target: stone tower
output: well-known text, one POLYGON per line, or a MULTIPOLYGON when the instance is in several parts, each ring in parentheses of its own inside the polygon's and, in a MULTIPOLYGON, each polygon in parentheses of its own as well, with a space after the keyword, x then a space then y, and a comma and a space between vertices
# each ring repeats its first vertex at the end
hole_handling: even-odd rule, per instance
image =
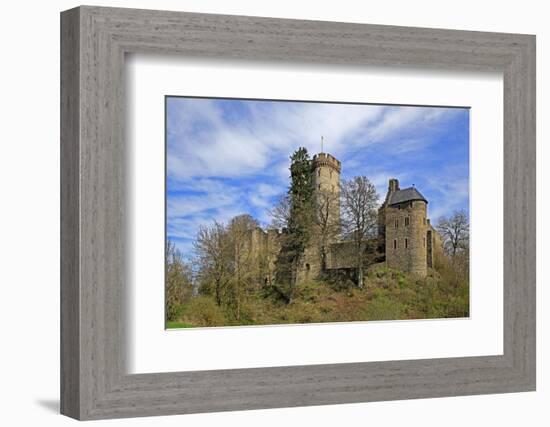
POLYGON ((302 263, 297 272, 297 282, 306 282, 311 279, 318 277, 326 264, 326 254, 331 244, 337 242, 340 232, 340 206, 339 202, 341 162, 330 154, 321 152, 313 156, 311 168, 314 201, 316 210, 316 219, 310 243, 306 248, 302 259, 302 263))
POLYGON ((427 240, 429 225, 427 217, 427 201, 414 186, 404 189, 400 189, 398 179, 390 179, 387 196, 379 212, 379 231, 385 242, 386 262, 389 267, 416 274, 423 277, 427 275, 428 259, 428 244, 427 240))
MULTIPOLYGON (((340 204, 339 200, 340 188, 340 184, 341 162, 330 154, 321 152, 313 156, 312 163, 312 181, 314 188, 314 199, 320 216, 324 216, 326 221, 333 225, 340 224, 340 204)), ((335 226, 333 239, 335 239, 338 233, 335 226)))

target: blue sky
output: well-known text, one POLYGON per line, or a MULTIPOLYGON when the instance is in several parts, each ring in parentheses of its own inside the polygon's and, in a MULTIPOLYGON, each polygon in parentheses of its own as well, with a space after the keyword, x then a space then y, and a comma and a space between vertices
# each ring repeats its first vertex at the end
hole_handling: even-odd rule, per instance
POLYGON ((324 136, 324 151, 332 154, 342 162, 342 179, 364 174, 375 184, 382 200, 386 193, 389 178, 399 178, 401 189, 413 185, 428 199, 428 215, 433 221, 458 209, 468 210, 469 198, 469 109, 463 108, 421 107, 350 104, 233 100, 168 97, 166 101, 167 171, 167 237, 175 242, 186 258, 191 255, 193 241, 199 226, 215 220, 225 222, 242 213, 249 213, 265 226, 270 222, 268 210, 287 189, 289 182, 289 157, 296 148, 304 145, 312 155, 320 151, 320 139, 324 136))

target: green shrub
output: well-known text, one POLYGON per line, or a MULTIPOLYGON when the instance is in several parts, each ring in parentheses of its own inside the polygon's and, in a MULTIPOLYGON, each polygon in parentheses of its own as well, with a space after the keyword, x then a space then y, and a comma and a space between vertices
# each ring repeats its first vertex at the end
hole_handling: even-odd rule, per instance
POLYGON ((177 304, 173 303, 171 304, 167 304, 166 307, 166 317, 168 321, 175 321, 180 320, 185 311, 185 305, 183 304, 177 304))
POLYGON ((430 269, 426 278, 419 279, 415 276, 381 266, 367 272, 363 289, 359 289, 352 281, 345 282, 350 276, 346 274, 327 275, 321 280, 313 280, 299 285, 294 289, 292 302, 288 303, 283 291, 274 286, 266 286, 247 290, 245 295, 241 295, 239 310, 232 304, 225 303, 220 306, 216 305, 214 296, 209 294, 193 297, 190 302, 178 307, 172 307, 175 320, 187 323, 192 326, 249 325, 268 325, 288 323, 308 323, 408 319, 467 317, 469 313, 469 289, 467 277, 462 277, 449 270, 440 272, 430 269))
POLYGON ((186 305, 184 319, 197 326, 221 326, 227 324, 225 316, 222 309, 218 306, 213 299, 207 296, 197 296, 199 297, 192 298, 190 302, 186 305))

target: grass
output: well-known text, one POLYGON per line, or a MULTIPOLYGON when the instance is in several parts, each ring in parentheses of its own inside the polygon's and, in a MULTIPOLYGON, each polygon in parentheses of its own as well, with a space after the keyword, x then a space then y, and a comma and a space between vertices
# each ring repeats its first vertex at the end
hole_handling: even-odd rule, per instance
POLYGON ((291 304, 284 303, 266 288, 250 293, 242 303, 239 320, 235 318, 234 313, 229 307, 217 306, 211 295, 203 295, 193 298, 181 307, 181 315, 177 322, 168 322, 167 328, 184 328, 218 326, 293 324, 307 323, 340 322, 378 320, 392 320, 469 317, 469 286, 467 281, 460 283, 453 282, 436 271, 431 269, 427 278, 419 279, 395 270, 384 268, 369 272, 365 278, 364 289, 359 289, 353 286, 342 287, 328 281, 313 281, 299 286, 291 304))
POLYGON ((197 326, 190 323, 189 323, 178 321, 167 321, 166 324, 166 329, 173 329, 188 328, 192 328, 197 326))

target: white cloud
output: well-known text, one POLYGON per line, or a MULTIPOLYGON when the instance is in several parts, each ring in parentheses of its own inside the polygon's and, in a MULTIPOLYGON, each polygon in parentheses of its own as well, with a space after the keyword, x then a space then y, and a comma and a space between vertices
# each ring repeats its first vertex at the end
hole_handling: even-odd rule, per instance
POLYGON ((434 174, 426 176, 428 188, 435 196, 433 202, 429 204, 429 215, 435 224, 439 218, 443 216, 450 216, 455 211, 462 208, 468 204, 469 196, 469 177, 458 175, 459 171, 455 168, 451 167, 445 169, 438 174, 434 174))
POLYGON ((168 218, 173 218, 197 214, 205 211, 214 209, 219 210, 228 206, 233 206, 238 200, 237 196, 228 192, 222 193, 216 193, 215 192, 197 195, 187 195, 183 196, 175 195, 171 195, 167 200, 167 214, 168 218))
POLYGON ((288 154, 299 146, 306 146, 312 153, 320 151, 320 142, 321 134, 326 139, 325 150, 337 155, 343 148, 344 139, 351 134, 380 117, 385 107, 377 106, 325 104, 315 103, 267 103, 255 102, 240 105, 247 109, 241 120, 224 120, 222 108, 210 100, 176 99, 169 107, 169 131, 168 136, 169 148, 168 165, 171 178, 180 179, 202 176, 234 177, 262 170, 283 153, 288 154))
POLYGON ((423 109, 408 107, 410 108, 389 108, 382 118, 376 125, 369 129, 368 135, 374 140, 381 140, 389 134, 406 126, 411 124, 414 121, 419 119, 424 112, 423 109))
POLYGON ((261 208, 268 208, 272 207, 272 203, 274 196, 278 196, 285 192, 285 188, 280 186, 272 185, 264 183, 260 183, 259 185, 252 190, 248 200, 255 206, 261 208))

